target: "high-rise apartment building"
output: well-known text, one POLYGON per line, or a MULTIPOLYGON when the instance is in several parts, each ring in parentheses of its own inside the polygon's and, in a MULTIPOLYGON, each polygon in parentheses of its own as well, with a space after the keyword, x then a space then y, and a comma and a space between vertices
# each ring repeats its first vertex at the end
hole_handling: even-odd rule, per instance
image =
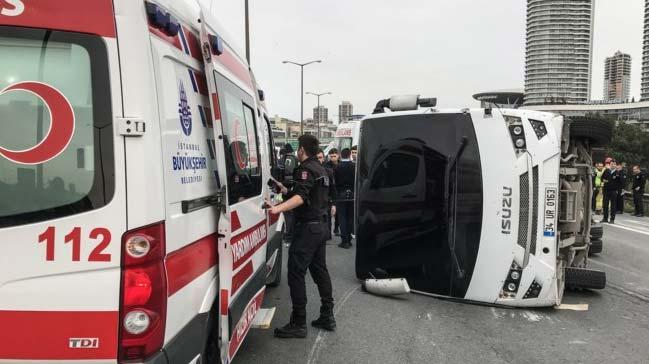
POLYGON ((649 100, 649 0, 645 0, 644 28, 643 54, 642 69, 641 94, 641 101, 649 100))
POLYGON ((604 100, 615 100, 624 101, 628 99, 630 94, 631 56, 618 51, 611 57, 607 57, 605 61, 604 80, 604 100))
POLYGON ((328 121, 328 110, 326 107, 322 106, 318 106, 313 109, 313 119, 315 123, 326 124, 328 121))
POLYGON ((527 0, 527 32, 525 78, 525 105, 537 105, 559 103, 578 103, 586 101, 590 98, 590 79, 592 64, 592 50, 594 7, 594 0, 527 0))
POLYGON ((342 101, 342 103, 338 106, 339 122, 344 122, 349 120, 349 119, 353 114, 353 105, 348 101, 342 101))

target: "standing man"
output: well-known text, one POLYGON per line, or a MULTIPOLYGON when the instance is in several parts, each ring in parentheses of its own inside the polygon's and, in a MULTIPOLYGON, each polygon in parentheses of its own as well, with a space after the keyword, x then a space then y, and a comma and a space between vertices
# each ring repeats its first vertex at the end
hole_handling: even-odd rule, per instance
MULTIPOLYGON (((292 188, 294 181, 294 174, 298 164, 298 161, 294 153, 293 147, 287 142, 280 153, 281 157, 279 162, 280 168, 283 172, 283 185, 288 188, 292 188)), ((290 211, 284 214, 284 222, 283 241, 286 246, 290 245, 293 239, 293 232, 295 223, 294 220, 294 215, 292 211, 290 211)), ((287 199, 286 194, 282 198, 287 199)))
MULTIPOLYGON (((328 151, 328 160, 324 166, 330 168, 333 172, 337 166, 339 162, 339 156, 338 149, 333 148, 328 151)), ((334 213, 333 219, 334 231, 334 235, 339 236, 340 234, 339 225, 339 221, 338 216, 334 213)))
POLYGON ((618 191, 618 195, 616 203, 617 214, 623 214, 624 210, 624 190, 627 186, 627 173, 626 164, 627 163, 623 162, 619 164, 618 163, 616 168, 618 172, 618 174, 620 181, 620 188, 618 191))
POLYGON ((592 208, 593 211, 597 211, 597 197, 601 194, 602 186, 602 176, 604 172, 604 167, 601 162, 596 164, 596 168, 594 172, 593 179, 593 185, 592 208))
POLYGON ((355 172, 355 165, 351 160, 351 153, 350 149, 343 149, 341 152, 341 160, 334 172, 334 177, 336 184, 337 196, 336 207, 337 215, 339 219, 342 241, 339 247, 347 249, 352 248, 351 235, 353 230, 354 208, 354 194, 355 172))
POLYGON ((357 155, 358 151, 357 146, 352 146, 351 151, 351 161, 355 163, 357 159, 357 155))
POLYGON ((633 182, 632 187, 634 204, 635 208, 635 212, 634 216, 639 217, 644 217, 644 211, 643 198, 647 176, 641 170, 639 165, 634 165, 632 169, 633 177, 632 175, 633 182))
POLYGON ((621 188, 621 184, 618 172, 616 166, 616 162, 612 160, 602 175, 602 180, 604 184, 603 207, 603 212, 604 216, 602 222, 614 224, 616 212, 617 211, 616 206, 618 192, 621 188), (610 213, 610 221, 609 218, 609 211, 610 213))
POLYGON ((332 217, 336 215, 336 209, 335 205, 336 195, 336 189, 335 182, 334 173, 333 169, 327 166, 327 163, 325 163, 325 158, 324 153, 322 149, 319 149, 317 157, 318 161, 324 166, 326 171, 329 179, 329 185, 327 217, 327 229, 326 233, 327 241, 332 240, 331 230, 332 232, 332 217))
POLYGON ((326 170, 321 166, 316 157, 318 150, 319 143, 316 137, 309 135, 303 135, 299 138, 298 159, 301 165, 296 169, 294 185, 290 191, 282 185, 278 185, 283 193, 287 194, 288 200, 274 207, 270 201, 266 201, 267 205, 272 206, 269 213, 276 214, 294 211, 295 215, 295 223, 294 238, 289 250, 288 265, 288 282, 292 304, 292 314, 289 323, 282 327, 275 329, 274 335, 279 338, 303 338, 307 337, 306 318, 306 309, 307 299, 305 283, 305 277, 307 268, 318 288, 321 300, 320 317, 311 323, 315 327, 334 332, 336 325, 333 312, 334 305, 331 281, 326 264, 326 244, 325 226, 329 183, 326 170))

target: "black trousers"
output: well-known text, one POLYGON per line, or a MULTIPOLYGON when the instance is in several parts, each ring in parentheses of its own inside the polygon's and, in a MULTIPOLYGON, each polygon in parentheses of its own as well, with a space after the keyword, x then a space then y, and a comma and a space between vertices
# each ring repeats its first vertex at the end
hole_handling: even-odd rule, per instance
POLYGON ((306 311, 307 299, 305 279, 307 269, 309 270, 313 279, 317 286, 321 300, 321 313, 331 313, 334 305, 331 280, 326 263, 326 253, 325 226, 326 222, 324 219, 318 222, 296 222, 294 233, 294 239, 289 249, 288 266, 288 282, 292 304, 292 319, 295 324, 306 325, 306 311))
POLYGON ((633 193, 633 197, 635 209, 635 214, 638 215, 644 215, 644 211, 643 196, 644 191, 635 191, 634 189, 633 193))
POLYGON ((289 211, 284 213, 284 224, 283 239, 285 243, 292 243, 294 235, 294 231, 295 221, 294 213, 293 211, 289 211))
POLYGON ((600 188, 595 188, 593 189, 592 200, 592 211, 596 211, 596 203, 600 188))
POLYGON ((606 191, 605 189, 603 196, 603 210, 604 220, 609 220, 609 211, 610 213, 610 221, 614 221, 617 209, 616 203, 617 203, 618 192, 614 190, 615 191, 606 191))
POLYGON ((620 190, 618 193, 616 204, 616 209, 617 213, 623 213, 624 211, 624 197, 622 193, 624 191, 620 190))
POLYGON ((340 230, 342 243, 351 243, 351 234, 353 233, 354 201, 336 201, 336 214, 338 217, 340 225, 340 230))

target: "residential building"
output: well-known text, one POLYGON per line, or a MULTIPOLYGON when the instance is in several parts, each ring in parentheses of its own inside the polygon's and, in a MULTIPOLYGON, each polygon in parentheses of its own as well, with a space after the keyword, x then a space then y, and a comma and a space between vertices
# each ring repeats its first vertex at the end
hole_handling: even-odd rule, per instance
POLYGON ((338 106, 339 122, 344 122, 349 120, 349 119, 353 114, 353 105, 348 101, 342 101, 342 103, 338 106))
POLYGON ((594 0, 527 0, 527 30, 525 76, 525 105, 535 105, 565 103, 570 104, 585 102, 590 99, 590 85, 592 62, 594 0))
POLYGON ((313 118, 314 122, 322 124, 326 124, 328 120, 328 109, 321 105, 319 106, 314 108, 313 111, 313 118))
POLYGON ((641 101, 649 100, 649 0, 645 0, 644 28, 643 54, 642 69, 641 94, 641 101))
POLYGON ((629 99, 630 93, 631 56, 618 51, 611 57, 607 57, 605 61, 604 80, 604 92, 603 96, 604 100, 612 100, 625 101, 629 99))

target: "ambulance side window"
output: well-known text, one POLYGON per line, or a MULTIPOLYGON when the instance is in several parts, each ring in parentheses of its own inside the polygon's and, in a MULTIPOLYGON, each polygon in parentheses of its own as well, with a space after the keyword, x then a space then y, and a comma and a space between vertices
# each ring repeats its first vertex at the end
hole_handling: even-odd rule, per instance
POLYGON ((254 101, 249 95, 219 74, 215 72, 215 78, 217 82, 219 97, 221 104, 226 163, 228 202, 231 205, 261 194, 262 186, 258 132, 254 111, 250 106, 254 101))
POLYGON ((276 166, 276 162, 277 156, 275 151, 274 144, 273 132, 271 124, 267 116, 263 115, 268 131, 268 148, 270 166, 272 167, 276 166))

